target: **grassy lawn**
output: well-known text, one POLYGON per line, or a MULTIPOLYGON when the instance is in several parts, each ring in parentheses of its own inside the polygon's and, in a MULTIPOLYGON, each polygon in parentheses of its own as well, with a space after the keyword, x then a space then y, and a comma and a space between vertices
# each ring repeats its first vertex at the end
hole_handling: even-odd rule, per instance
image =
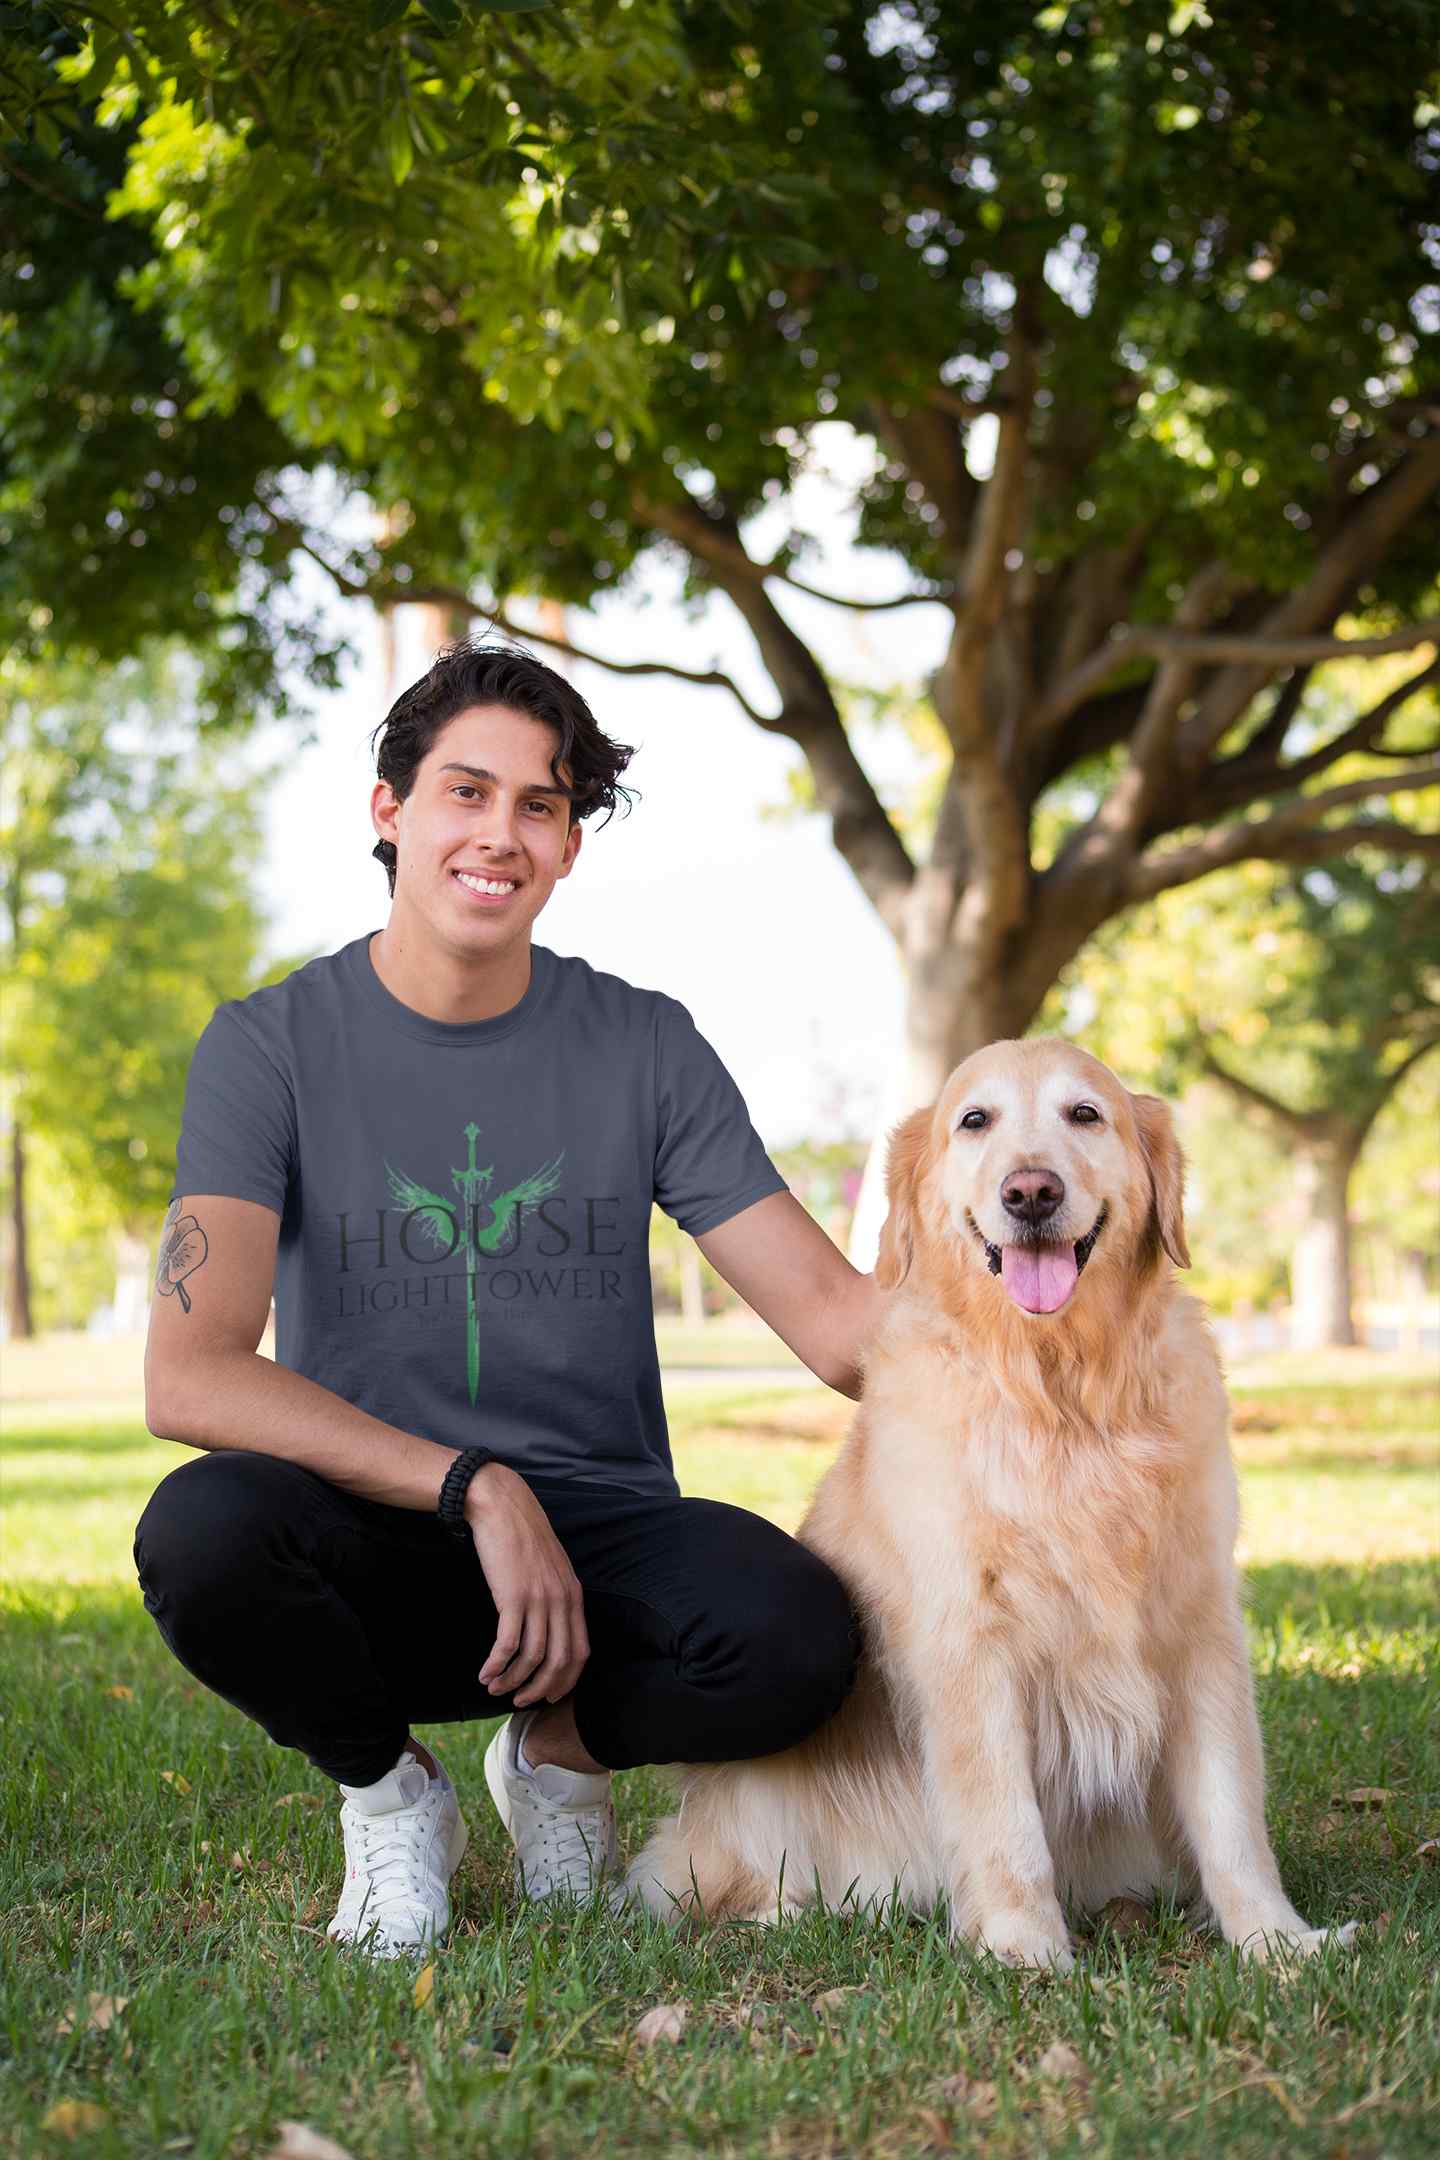
MULTIPOLYGON (((1272 1828, 1287 1886, 1312 1920, 1362 1919, 1359 1950, 1289 1974, 1240 1971, 1229 1951, 1168 1915, 1138 1935, 1097 1934, 1074 1977, 1056 1983, 1000 1971, 949 1947, 937 1925, 904 1918, 872 1927, 821 1914, 772 1930, 730 1926, 681 1942, 649 1922, 590 1914, 547 1922, 517 1906, 480 1768, 489 1726, 430 1728, 470 1817, 473 1842, 456 1882, 457 1925, 418 2004, 413 1968, 365 1966, 334 1952, 322 1935, 338 1892, 340 1841, 333 1789, 297 1755, 277 1748, 174 1664, 142 1608, 129 1556, 132 1523, 179 1451, 149 1438, 128 1404, 11 1400, 4 1448, 3 2058, 0 2151, 267 2156, 285 2120, 307 2124, 362 2160, 423 2156, 713 2152, 775 2155, 1290 2153, 1354 2160, 1432 2153, 1440 2098, 1440 1857, 1418 1849, 1440 1833, 1436 1644, 1437 1400, 1418 1367, 1362 1357, 1257 1368, 1235 1390, 1254 1657, 1270 1760, 1272 1828), (638 2018, 659 2003, 687 2006, 679 2042, 646 2048, 633 2037, 638 2018)), ((726 1389, 672 1393, 672 1426, 684 1489, 735 1499, 793 1527, 843 1428, 847 1406, 824 1391, 726 1389)), ((660 1778, 638 1771, 618 1781, 622 1836, 633 1845, 664 1798, 660 1778)))

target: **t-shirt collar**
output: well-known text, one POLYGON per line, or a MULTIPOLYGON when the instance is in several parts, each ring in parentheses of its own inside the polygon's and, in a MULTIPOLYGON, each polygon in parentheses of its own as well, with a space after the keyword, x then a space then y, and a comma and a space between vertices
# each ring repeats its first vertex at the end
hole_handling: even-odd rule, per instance
POLYGON ((531 977, 524 995, 513 1007, 492 1017, 464 1022, 447 1022, 421 1013, 395 996, 381 981, 369 952, 373 931, 344 946, 338 956, 346 979, 372 1017, 386 1026, 432 1043, 471 1049, 493 1043, 531 1021, 549 993, 554 971, 554 956, 547 948, 531 945, 531 977))

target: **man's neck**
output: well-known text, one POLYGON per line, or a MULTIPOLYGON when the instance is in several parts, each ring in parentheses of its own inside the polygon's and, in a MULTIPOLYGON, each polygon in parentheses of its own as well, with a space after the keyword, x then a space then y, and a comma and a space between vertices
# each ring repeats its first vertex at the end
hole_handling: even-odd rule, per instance
POLYGON ((531 948, 528 940, 477 959, 456 956, 396 922, 393 915, 388 926, 369 940, 369 960, 384 987, 401 1002, 427 1018, 454 1024, 492 1019, 509 1011, 523 999, 531 979, 531 948))

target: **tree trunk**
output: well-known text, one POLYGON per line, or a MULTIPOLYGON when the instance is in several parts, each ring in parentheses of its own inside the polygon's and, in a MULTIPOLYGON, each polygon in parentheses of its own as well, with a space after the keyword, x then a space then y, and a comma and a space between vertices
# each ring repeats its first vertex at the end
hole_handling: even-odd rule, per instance
POLYGON ((681 1241, 680 1262, 681 1311, 684 1326, 694 1329, 703 1328, 706 1323, 702 1259, 699 1249, 690 1238, 681 1241))
POLYGON ((1360 1150, 1360 1136, 1347 1126, 1306 1138, 1299 1148, 1296 1173, 1302 1220, 1293 1249, 1291 1267, 1292 1313, 1291 1338, 1294 1349, 1317 1349, 1353 1346, 1358 1340, 1352 1312, 1352 1266, 1348 1190, 1360 1150))
POLYGON ((852 1221, 847 1257, 865 1273, 873 1268, 888 1204, 884 1177, 889 1138, 896 1124, 910 1112, 937 1099, 951 1071, 976 1050, 993 1041, 1020 1037, 1035 1016, 1033 1010, 1024 1010, 1013 989, 1015 974, 1006 964, 982 969, 960 948, 953 946, 908 964, 904 1056, 896 1060, 880 1102, 876 1134, 870 1148, 852 1221))
POLYGON ((28 1226, 25 1201, 25 1166, 22 1127, 17 1114, 11 1124, 11 1174, 12 1194, 10 1311, 8 1332, 12 1339, 29 1340, 34 1334, 28 1254, 28 1226))

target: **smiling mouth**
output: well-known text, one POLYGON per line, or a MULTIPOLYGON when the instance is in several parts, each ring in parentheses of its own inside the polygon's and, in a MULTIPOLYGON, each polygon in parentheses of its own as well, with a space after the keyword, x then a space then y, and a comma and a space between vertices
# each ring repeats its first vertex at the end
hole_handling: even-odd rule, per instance
POLYGON ((510 897, 518 887, 519 880, 508 878, 487 878, 475 873, 452 871, 451 876, 475 897, 483 901, 498 901, 510 897))
POLYGON ((1091 1230, 1082 1238, 1072 1243, 1043 1239, 1001 1247, 986 1239, 969 1210, 966 1217, 985 1251, 990 1273, 1000 1277, 1011 1299, 1028 1312, 1043 1313, 1057 1311, 1067 1302, 1092 1253, 1108 1217, 1108 1204, 1103 1204, 1091 1230))

